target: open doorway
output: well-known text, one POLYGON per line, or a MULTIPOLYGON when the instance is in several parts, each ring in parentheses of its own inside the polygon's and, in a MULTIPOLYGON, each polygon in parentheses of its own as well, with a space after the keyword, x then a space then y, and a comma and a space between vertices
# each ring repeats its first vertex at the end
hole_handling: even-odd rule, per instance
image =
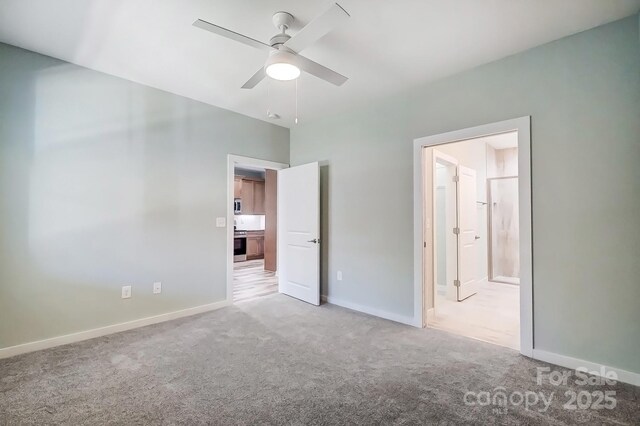
POLYGON ((422 325, 439 329, 515 349, 531 357, 533 348, 532 321, 530 158, 529 118, 518 119, 420 139, 415 142, 415 154, 419 173, 416 173, 418 202, 415 213, 417 231, 416 258, 422 261, 416 271, 417 291, 421 291, 422 325))
POLYGON ((441 145, 435 148, 426 148, 425 156, 433 161, 425 163, 425 173, 432 176, 433 188, 427 195, 431 197, 433 222, 433 259, 434 307, 428 326, 519 350, 519 248, 518 243, 517 132, 509 132, 441 145))
POLYGON ((229 247, 231 266, 228 270, 228 300, 233 303, 246 301, 270 295, 278 292, 277 264, 278 249, 277 244, 277 200, 278 196, 277 183, 278 176, 277 171, 287 166, 282 164, 244 157, 229 156, 229 217, 231 235, 229 247))

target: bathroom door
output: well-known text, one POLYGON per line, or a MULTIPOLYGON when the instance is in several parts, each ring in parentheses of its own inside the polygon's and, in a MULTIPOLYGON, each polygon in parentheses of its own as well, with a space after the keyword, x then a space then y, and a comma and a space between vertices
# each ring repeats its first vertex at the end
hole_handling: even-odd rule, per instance
POLYGON ((459 165, 458 168, 457 197, 457 208, 458 222, 457 229, 458 275, 456 283, 457 291, 457 300, 461 301, 471 296, 477 292, 477 250, 476 246, 477 224, 477 216, 476 197, 477 199, 476 170, 469 168, 459 165))

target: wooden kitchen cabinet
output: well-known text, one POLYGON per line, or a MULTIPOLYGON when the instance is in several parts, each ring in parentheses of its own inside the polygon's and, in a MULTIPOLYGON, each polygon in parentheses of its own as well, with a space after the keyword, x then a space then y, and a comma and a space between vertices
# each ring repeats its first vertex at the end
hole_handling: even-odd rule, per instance
POLYGON ((247 260, 254 259, 258 258, 259 254, 259 251, 258 238, 247 238, 247 248, 246 252, 247 260))
POLYGON ((247 215, 253 214, 254 208, 254 181, 252 180, 242 179, 241 209, 241 213, 247 215))
POLYGON ((242 192, 242 178, 240 177, 234 177, 234 198, 241 198, 242 192))
POLYGON ((265 215, 265 181, 236 177, 234 180, 234 193, 236 198, 241 198, 241 214, 248 215, 265 215), (240 188, 239 192, 236 188, 240 188), (241 181, 238 184, 237 180, 241 181))
POLYGON ((254 181, 253 188, 253 214, 265 215, 265 181, 254 181))
POLYGON ((260 258, 263 258, 264 256, 264 237, 260 237, 258 240, 258 254, 260 258))
POLYGON ((250 234, 247 235, 247 248, 246 252, 247 260, 260 259, 264 258, 264 233, 254 235, 250 234))

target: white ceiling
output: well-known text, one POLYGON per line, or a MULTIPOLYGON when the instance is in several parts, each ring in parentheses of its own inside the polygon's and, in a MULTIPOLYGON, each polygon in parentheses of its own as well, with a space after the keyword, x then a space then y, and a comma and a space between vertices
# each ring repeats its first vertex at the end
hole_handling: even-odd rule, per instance
MULTIPOLYGON (((0 0, 0 41, 21 47, 287 127, 293 126, 295 84, 264 80, 253 91, 239 88, 264 62, 266 53, 206 32, 191 25, 196 18, 201 18, 265 42, 277 32, 270 21, 274 11, 289 10, 303 26, 332 2, 307 0, 29 0, 0 0), (280 120, 271 120, 265 115, 268 107, 282 116, 280 120)), ((338 108, 352 106, 519 52, 550 41, 628 16, 640 10, 640 0, 338 0, 351 16, 348 22, 303 51, 303 55, 351 78, 340 88, 304 74, 299 81, 299 118, 305 122, 338 108)))

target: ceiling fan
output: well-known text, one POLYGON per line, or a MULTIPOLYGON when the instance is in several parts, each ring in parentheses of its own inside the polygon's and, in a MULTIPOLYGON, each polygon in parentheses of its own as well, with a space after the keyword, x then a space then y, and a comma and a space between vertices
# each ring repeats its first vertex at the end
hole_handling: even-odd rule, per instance
POLYGON ((251 89, 267 76, 277 80, 295 80, 304 71, 328 82, 338 86, 342 85, 348 78, 334 71, 304 57, 298 53, 322 37, 342 22, 349 18, 349 15, 339 4, 335 3, 324 12, 318 16, 293 36, 289 36, 286 32, 294 21, 293 15, 287 12, 276 12, 273 16, 273 23, 280 32, 271 38, 268 44, 200 19, 196 20, 192 25, 255 48, 268 51, 269 55, 264 66, 259 69, 241 88, 246 89, 251 89))

